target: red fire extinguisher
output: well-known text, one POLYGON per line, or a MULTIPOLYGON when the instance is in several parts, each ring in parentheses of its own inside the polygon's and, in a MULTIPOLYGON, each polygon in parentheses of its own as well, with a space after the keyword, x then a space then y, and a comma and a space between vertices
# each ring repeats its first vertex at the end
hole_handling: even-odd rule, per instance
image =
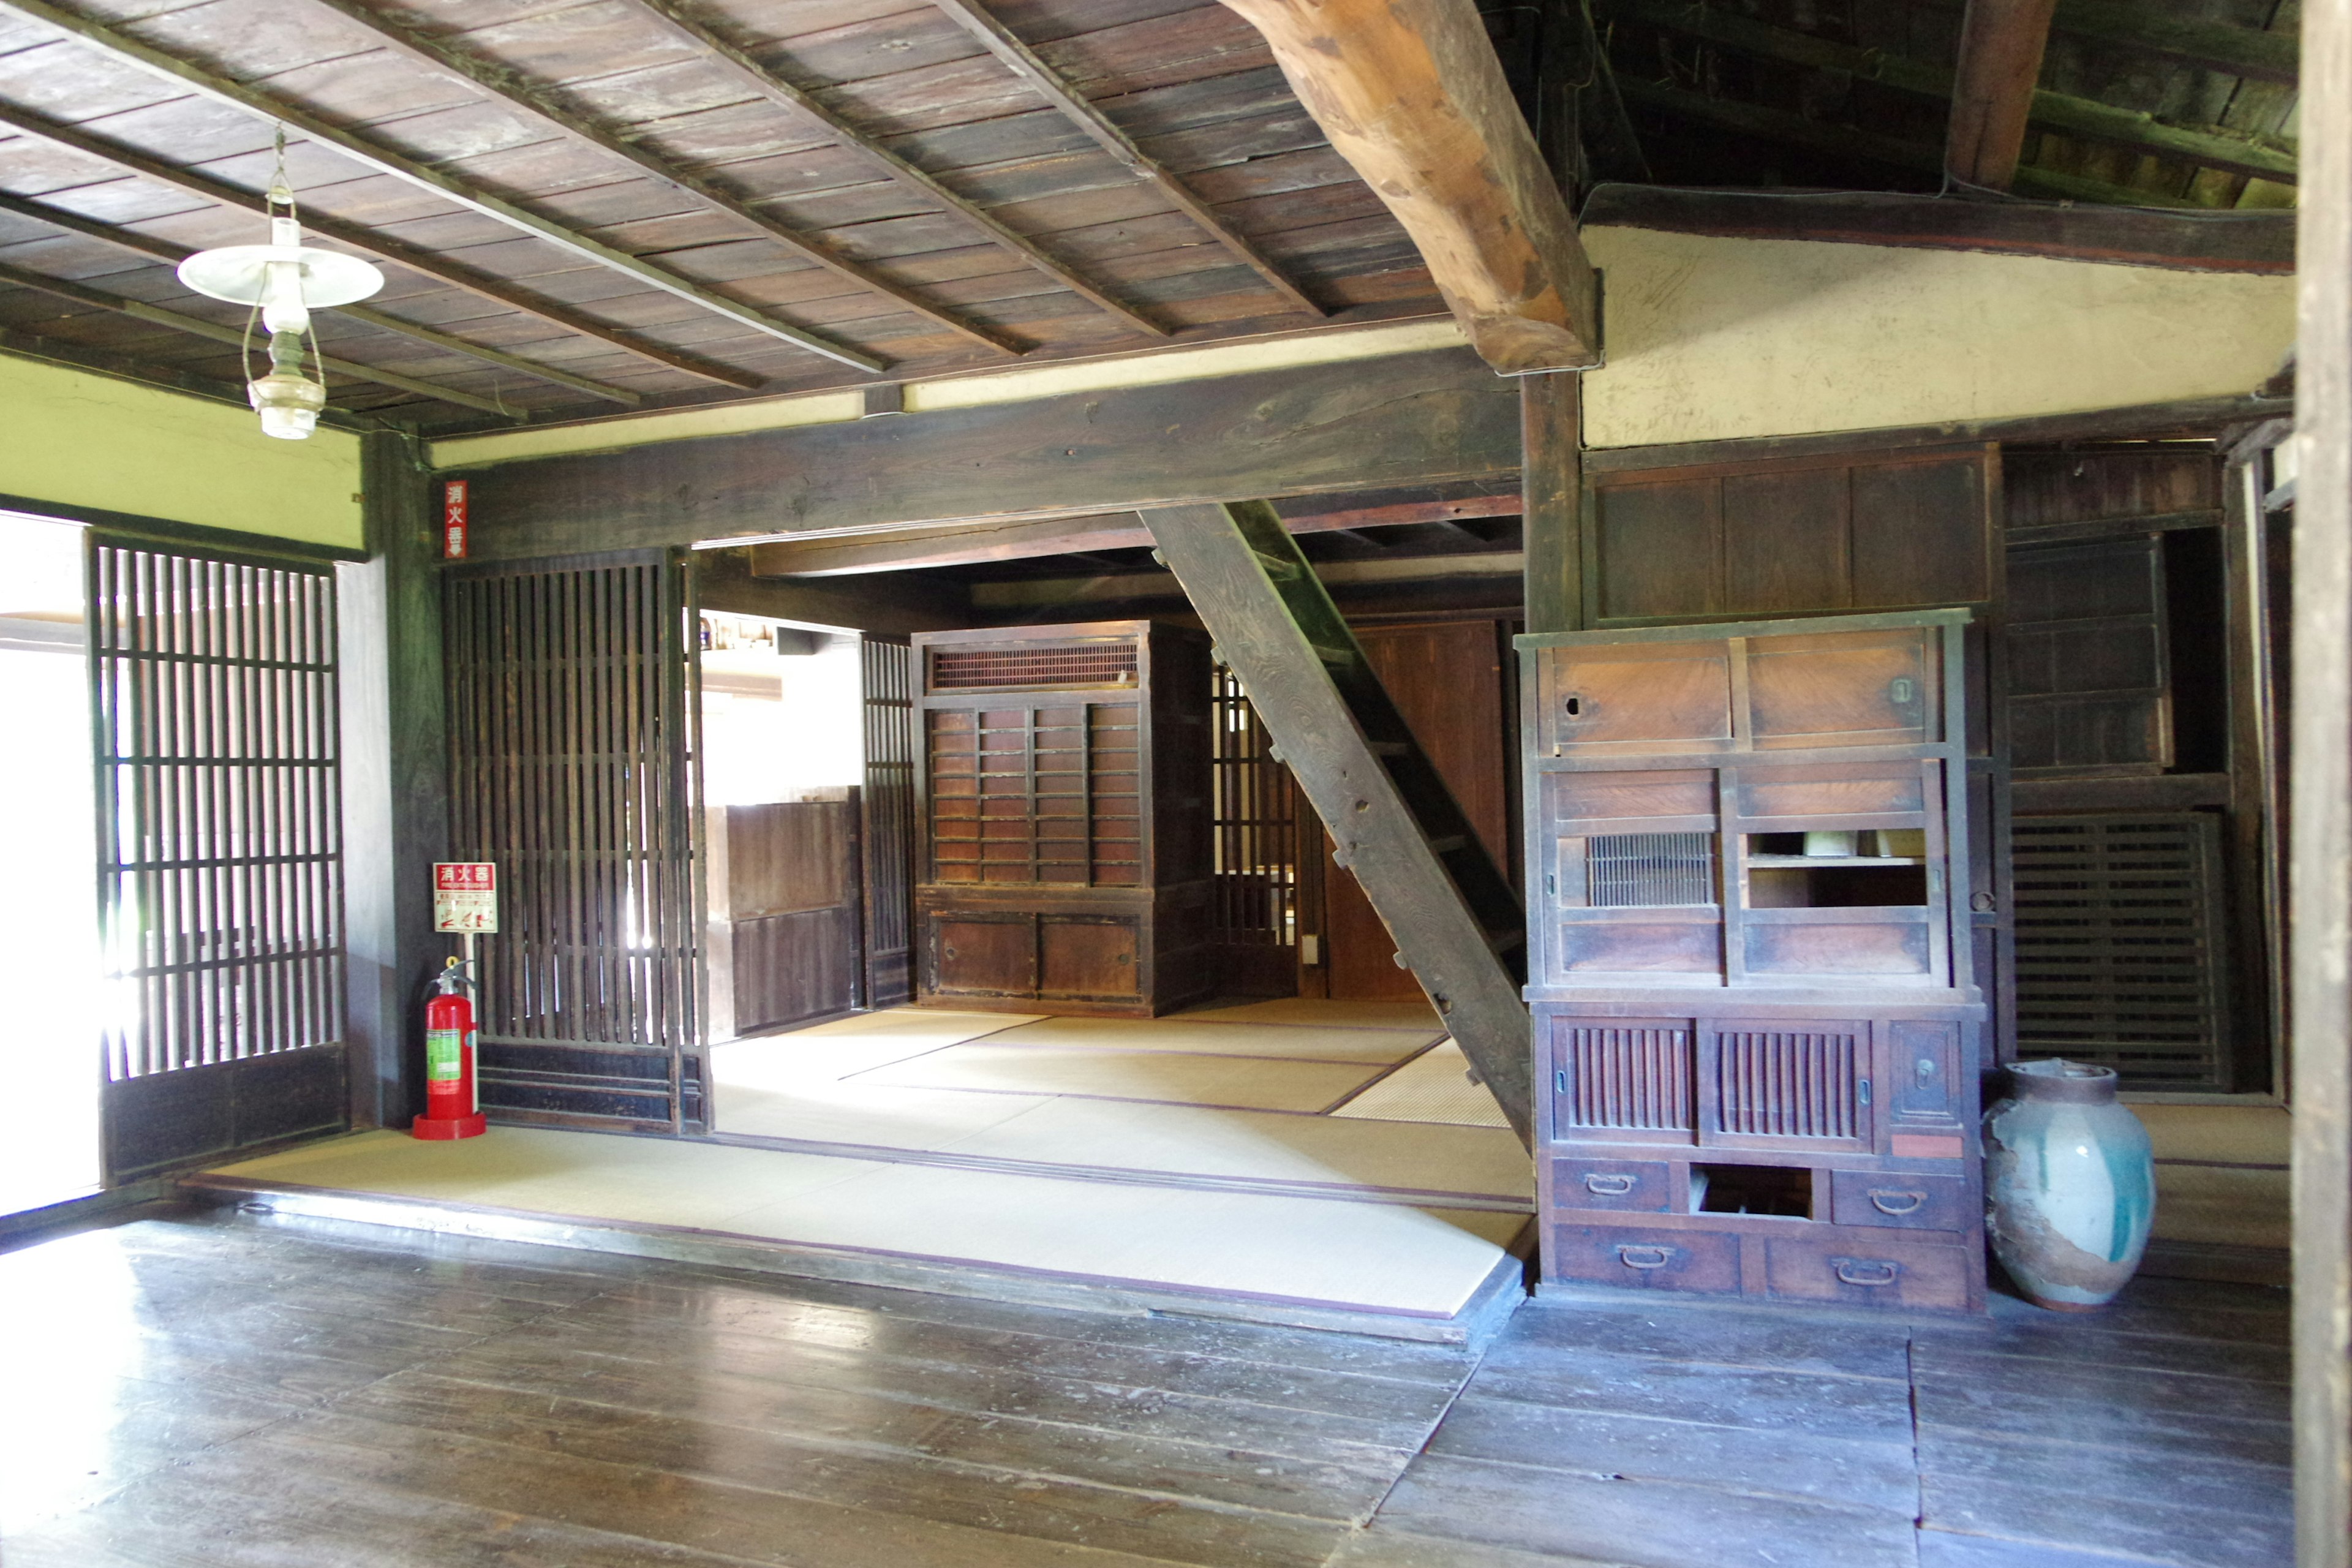
POLYGON ((414 1120, 412 1131, 418 1140, 457 1140, 481 1135, 486 1130, 486 1120, 479 1109, 476 1068, 476 1029, 472 1001, 463 991, 472 984, 459 960, 453 956, 436 981, 436 994, 429 1000, 426 1012, 426 1112, 414 1120))

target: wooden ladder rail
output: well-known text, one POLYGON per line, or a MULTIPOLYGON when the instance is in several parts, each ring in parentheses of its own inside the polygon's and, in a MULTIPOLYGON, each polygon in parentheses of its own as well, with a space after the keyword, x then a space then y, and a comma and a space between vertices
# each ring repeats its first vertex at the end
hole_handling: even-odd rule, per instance
POLYGON ((1409 965, 1522 1142, 1531 1141, 1529 1021, 1517 963, 1526 942, 1524 907, 1394 706, 1324 587, 1269 503, 1252 502, 1149 509, 1141 513, 1165 565, 1173 572, 1337 845, 1334 861, 1352 871, 1409 965))

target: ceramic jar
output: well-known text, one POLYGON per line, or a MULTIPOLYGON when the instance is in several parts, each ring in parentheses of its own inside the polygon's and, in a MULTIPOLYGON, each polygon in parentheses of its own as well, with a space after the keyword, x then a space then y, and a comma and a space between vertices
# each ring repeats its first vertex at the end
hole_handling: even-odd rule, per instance
POLYGON ((2091 1310, 2110 1301, 2134 1274, 2145 1250, 2155 1206, 2154 1164, 2149 1136, 2137 1116, 2116 1100, 2117 1075, 2110 1068, 2057 1059, 2017 1063, 2008 1069, 2009 1093, 1985 1114, 1987 1227, 1993 1252, 2018 1287, 2041 1306, 2064 1310, 2091 1310))

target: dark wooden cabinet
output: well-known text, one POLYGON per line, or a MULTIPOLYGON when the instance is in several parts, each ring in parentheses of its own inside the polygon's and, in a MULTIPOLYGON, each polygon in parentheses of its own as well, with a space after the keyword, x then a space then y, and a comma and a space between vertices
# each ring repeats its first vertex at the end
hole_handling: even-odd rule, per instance
POLYGON ((915 891, 918 998, 944 1005, 1034 1012, 1151 1016, 1208 993, 1216 980, 1209 956, 1211 902, 1208 721, 1212 687, 1208 638, 1186 628, 1134 621, 917 635, 920 752, 919 878, 915 891))
POLYGON ((1979 1310, 1984 1297, 1976 1102, 1984 1008, 1970 945, 1965 656, 1966 610, 1524 637, 1531 971, 1545 1281, 1919 1310, 1979 1310))

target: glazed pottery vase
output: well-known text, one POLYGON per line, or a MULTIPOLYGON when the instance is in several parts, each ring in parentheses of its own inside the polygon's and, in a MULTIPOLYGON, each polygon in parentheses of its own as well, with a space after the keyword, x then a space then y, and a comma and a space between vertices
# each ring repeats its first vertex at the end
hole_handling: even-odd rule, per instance
POLYGON ((1984 1117, 1988 1228, 1993 1252, 2016 1284, 2037 1304, 2056 1310, 2088 1310, 2108 1303, 2136 1272, 2147 1241, 2155 1206, 2154 1164, 2149 1136, 2137 1116, 2116 1100, 2117 1075, 2110 1068, 2061 1060, 2021 1062, 2008 1068, 2009 1092, 1984 1117))

